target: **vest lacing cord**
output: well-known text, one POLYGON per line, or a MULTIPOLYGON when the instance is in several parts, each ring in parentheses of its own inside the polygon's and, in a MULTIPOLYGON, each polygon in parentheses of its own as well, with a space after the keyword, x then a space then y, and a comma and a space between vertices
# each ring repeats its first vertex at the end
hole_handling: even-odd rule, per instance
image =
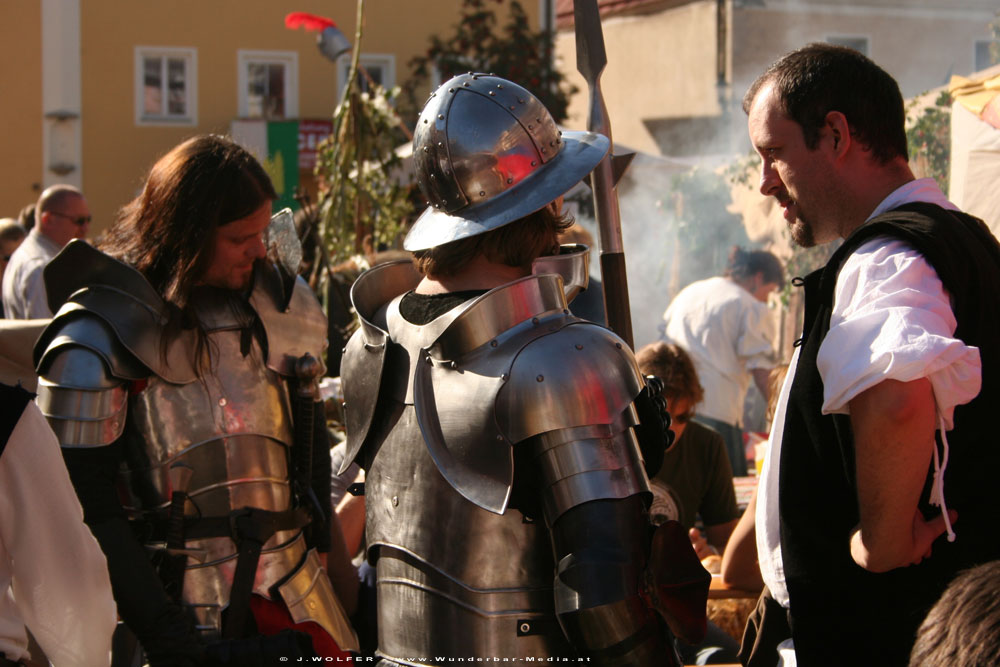
POLYGON ((954 542, 956 538, 948 512, 944 495, 944 475, 949 457, 949 448, 943 416, 938 411, 939 428, 942 444, 942 452, 939 457, 937 443, 934 444, 933 455, 934 472, 929 501, 931 505, 940 506, 946 529, 948 542, 954 542))

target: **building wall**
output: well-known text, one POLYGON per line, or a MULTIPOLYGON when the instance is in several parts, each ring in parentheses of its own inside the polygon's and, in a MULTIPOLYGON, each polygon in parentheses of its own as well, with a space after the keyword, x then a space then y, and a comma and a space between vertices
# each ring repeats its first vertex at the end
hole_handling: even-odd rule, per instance
MULTIPOLYGON (((716 115, 720 113, 718 89, 716 85, 716 49, 717 25, 715 0, 701 0, 655 13, 604 18, 603 25, 608 63, 601 80, 615 142, 643 152, 659 153, 660 149, 646 122, 656 118, 716 115)), ((576 129, 585 128, 589 103, 586 83, 576 69, 575 33, 571 29, 559 31, 556 42, 556 55, 560 69, 579 90, 571 102, 566 127, 576 129)))
MULTIPOLYGON (((79 2, 80 74, 81 96, 79 173, 94 216, 92 236, 107 228, 122 205, 135 196, 154 160, 188 136, 206 132, 227 132, 238 115, 238 49, 291 51, 298 54, 298 118, 329 119, 339 98, 336 65, 323 57, 315 46, 316 33, 284 28, 284 16, 291 11, 302 11, 332 18, 353 43, 355 34, 357 3, 353 0, 172 0, 168 2, 121 2, 117 0, 38 0, 31 2, 4 2, 0 15, 0 33, 10 54, 20 54, 17 67, 0 68, 0 91, 18 91, 17 104, 6 104, 0 112, 6 158, 0 166, 0 216, 15 214, 23 204, 36 198, 47 177, 42 155, 41 2, 79 2), (196 48, 197 52, 197 123, 193 125, 138 125, 136 121, 135 46, 196 48)), ((408 60, 426 51, 432 34, 448 35, 459 20, 462 0, 427 0, 419 3, 394 0, 366 0, 362 54, 392 54, 395 58, 396 84, 408 77, 408 60)), ((535 28, 544 3, 522 2, 535 28)))
POLYGON ((5 64, 0 69, 0 89, 3 93, 3 102, 0 106, 0 205, 0 217, 15 217, 23 205, 36 201, 42 188, 42 81, 40 52, 41 30, 41 10, 38 2, 5 2, 0 10, 0 42, 3 46, 5 64))

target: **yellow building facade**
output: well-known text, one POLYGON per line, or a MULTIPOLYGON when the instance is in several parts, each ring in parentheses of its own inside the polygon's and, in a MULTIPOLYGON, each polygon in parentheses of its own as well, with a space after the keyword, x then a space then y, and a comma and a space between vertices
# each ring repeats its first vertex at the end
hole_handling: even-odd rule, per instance
MULTIPOLYGON (((331 18, 352 43, 356 32, 356 0, 177 0, 150 2, 122 2, 118 0, 16 0, 0 4, 0 34, 7 51, 0 73, 4 104, 0 105, 3 157, 0 166, 0 216, 14 216, 47 186, 67 182, 82 188, 93 214, 92 236, 109 227, 119 209, 138 193, 147 170, 158 157, 187 137, 206 132, 229 133, 244 120, 330 120, 346 75, 347 57, 334 62, 323 56, 316 46, 316 32, 286 29, 284 19, 289 12, 300 11, 331 18)), ((361 62, 383 85, 401 84, 409 75, 408 61, 426 51, 432 35, 448 36, 460 19, 461 0, 366 0, 361 62)), ((529 0, 522 2, 535 30, 548 3, 529 0)))

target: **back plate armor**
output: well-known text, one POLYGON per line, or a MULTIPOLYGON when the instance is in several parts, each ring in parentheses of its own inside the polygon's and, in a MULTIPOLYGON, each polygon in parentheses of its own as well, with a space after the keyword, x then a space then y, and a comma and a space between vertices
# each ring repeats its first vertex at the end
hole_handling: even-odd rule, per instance
POLYGON ((533 275, 490 291, 423 326, 412 325, 399 314, 400 297, 420 280, 409 262, 379 266, 361 277, 352 292, 362 325, 349 342, 342 366, 348 429, 348 459, 360 454, 366 466, 367 543, 378 574, 379 653, 390 662, 409 665, 407 658, 487 656, 521 657, 574 655, 555 618, 553 595, 554 562, 547 525, 573 506, 590 500, 624 498, 649 491, 630 426, 636 422, 632 404, 642 382, 631 353, 612 332, 569 315, 559 275, 533 275), (514 486, 514 447, 529 447, 547 485, 544 516, 530 517, 508 506, 514 486))

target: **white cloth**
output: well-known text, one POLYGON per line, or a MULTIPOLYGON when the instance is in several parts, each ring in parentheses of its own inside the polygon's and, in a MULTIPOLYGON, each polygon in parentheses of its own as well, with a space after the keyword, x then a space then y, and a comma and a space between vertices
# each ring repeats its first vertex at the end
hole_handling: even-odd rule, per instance
POLYGON ((36 225, 29 233, 23 242, 14 252, 3 276, 2 293, 5 317, 11 319, 43 319, 52 317, 52 313, 49 309, 42 271, 52 258, 61 250, 61 246, 43 235, 36 225))
MULTIPOLYGON (((978 350, 954 338, 956 324, 950 301, 934 269, 908 244, 878 236, 861 245, 845 262, 837 278, 830 330, 819 349, 817 363, 824 385, 823 414, 849 414, 849 400, 887 378, 905 382, 927 377, 932 385, 938 410, 950 429, 955 405, 967 403, 978 394, 981 382, 981 364, 978 350)), ((756 515, 758 557, 763 578, 775 600, 784 607, 789 605, 781 554, 778 509, 778 471, 788 395, 799 357, 796 349, 777 404, 770 440, 761 476, 756 515)), ((956 211, 932 179, 918 179, 895 190, 875 209, 869 219, 909 202, 928 202, 956 211)))
POLYGON ((692 283, 680 291, 664 313, 663 333, 666 340, 686 350, 694 363, 704 394, 704 399, 697 409, 698 414, 741 427, 744 402, 750 379, 749 371, 756 368, 771 369, 775 364, 775 327, 774 320, 766 304, 758 301, 746 290, 727 278, 715 277, 692 283))
POLYGON ((0 650, 11 660, 27 658, 25 624, 30 630, 54 667, 92 667, 110 664, 111 635, 116 625, 116 608, 112 595, 105 557, 89 529, 83 522, 83 514, 62 459, 59 443, 35 403, 28 403, 12 434, 0 459, 0 590, 6 591, 0 600, 0 650))

